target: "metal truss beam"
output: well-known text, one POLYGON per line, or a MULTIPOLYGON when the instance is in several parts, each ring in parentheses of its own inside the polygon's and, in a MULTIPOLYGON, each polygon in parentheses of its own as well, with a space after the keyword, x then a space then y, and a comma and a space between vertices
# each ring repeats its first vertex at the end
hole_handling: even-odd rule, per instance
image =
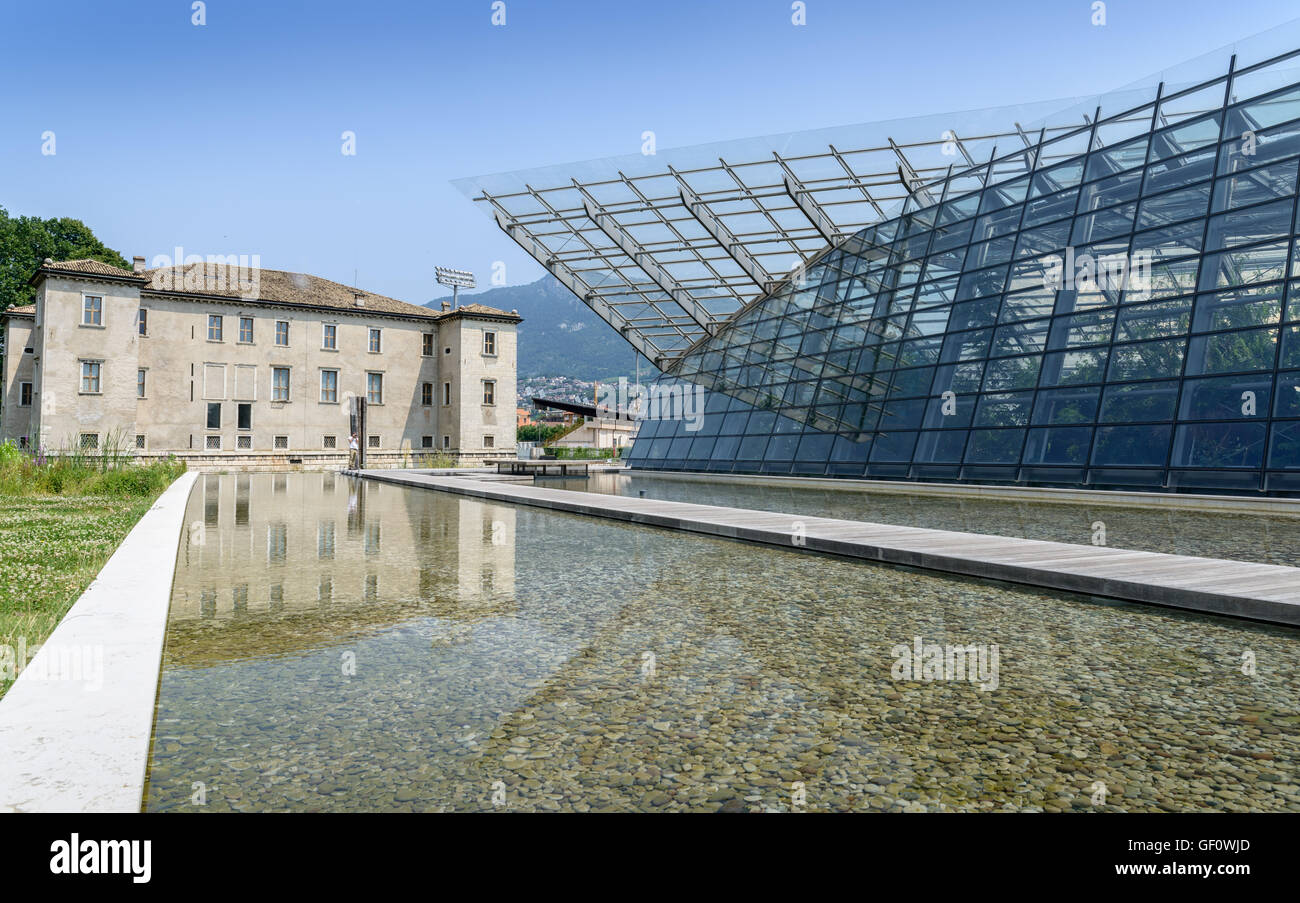
POLYGON ((583 196, 583 204, 589 218, 605 234, 661 289, 700 327, 711 335, 716 331, 716 324, 711 315, 664 269, 645 250, 640 244, 623 230, 610 214, 602 213, 590 197, 583 196))
POLYGON ((800 210, 809 220, 823 237, 831 244, 837 244, 843 237, 830 219, 812 198, 810 192, 781 162, 785 170, 783 181, 785 190, 800 210))
POLYGON ((727 226, 709 210, 705 204, 676 172, 670 169, 679 182, 681 203, 692 215, 712 238, 724 249, 759 288, 766 293, 773 284, 772 277, 737 239, 727 226))
POLYGON ((672 363, 668 356, 650 342, 615 308, 594 292, 592 288, 561 262, 551 257, 547 249, 538 242, 519 224, 510 222, 505 214, 498 210, 494 214, 498 226, 522 248, 548 270, 552 275, 586 304, 603 320, 617 330, 623 338, 648 360, 661 370, 672 363))

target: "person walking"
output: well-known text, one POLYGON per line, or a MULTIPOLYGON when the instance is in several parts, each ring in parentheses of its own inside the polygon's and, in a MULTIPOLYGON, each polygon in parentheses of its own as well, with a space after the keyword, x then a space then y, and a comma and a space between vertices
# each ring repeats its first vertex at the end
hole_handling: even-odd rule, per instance
POLYGON ((359 453, 359 443, 357 434, 354 431, 349 438, 349 446, 348 469, 355 470, 357 466, 359 453))

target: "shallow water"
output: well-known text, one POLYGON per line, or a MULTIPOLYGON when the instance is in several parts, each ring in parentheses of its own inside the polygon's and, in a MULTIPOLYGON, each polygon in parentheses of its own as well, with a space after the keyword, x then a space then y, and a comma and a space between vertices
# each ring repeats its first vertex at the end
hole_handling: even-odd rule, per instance
POLYGON ((757 509, 777 512, 1083 544, 1092 544, 1101 524, 1103 545, 1128 549, 1295 566, 1300 566, 1300 517, 1227 514, 1151 507, 1130 507, 991 500, 704 482, 667 477, 596 473, 585 479, 544 479, 538 486, 631 496, 644 489, 647 498, 757 509))
POLYGON ((943 809, 1300 810, 1300 632, 939 576, 321 474, 203 476, 190 501, 168 626, 146 800, 148 810, 864 810, 943 809), (894 679, 895 649, 922 642, 998 647, 997 681, 894 679), (1256 663, 1255 675, 1242 674, 1247 651, 1256 663))

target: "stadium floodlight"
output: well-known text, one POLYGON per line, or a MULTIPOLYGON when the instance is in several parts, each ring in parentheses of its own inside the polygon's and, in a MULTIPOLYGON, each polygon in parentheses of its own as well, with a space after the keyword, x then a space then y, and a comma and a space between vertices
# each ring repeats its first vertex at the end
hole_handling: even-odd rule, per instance
POLYGON ((473 289, 476 285, 475 278, 472 272, 448 267, 435 266, 436 281, 440 284, 453 287, 453 309, 458 309, 458 289, 462 287, 473 289))

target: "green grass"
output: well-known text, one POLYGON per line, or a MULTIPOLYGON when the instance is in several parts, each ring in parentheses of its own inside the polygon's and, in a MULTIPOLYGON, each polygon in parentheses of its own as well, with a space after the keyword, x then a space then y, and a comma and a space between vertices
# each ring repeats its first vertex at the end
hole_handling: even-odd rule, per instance
MULTIPOLYGON (((165 488, 185 471, 184 464, 172 461, 136 464, 124 459, 107 462, 78 455, 39 459, 6 444, 0 446, 0 644, 16 655, 20 638, 26 646, 28 662, 37 646, 43 643, 122 541, 165 488)), ((0 674, 0 696, 8 689, 8 670, 0 674)))

